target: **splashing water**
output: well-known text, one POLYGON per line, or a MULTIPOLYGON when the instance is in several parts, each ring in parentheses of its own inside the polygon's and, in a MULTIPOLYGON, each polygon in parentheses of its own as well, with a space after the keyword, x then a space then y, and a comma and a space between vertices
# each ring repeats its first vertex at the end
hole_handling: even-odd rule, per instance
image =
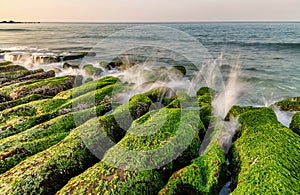
MULTIPOLYGON (((246 88, 246 83, 242 82, 239 78, 241 71, 239 60, 237 62, 231 69, 226 82, 225 83, 224 90, 222 91, 214 98, 212 103, 213 107, 213 113, 218 119, 211 122, 208 129, 203 142, 200 149, 200 155, 205 151, 211 140, 217 139, 222 147, 225 153, 227 153, 232 143, 232 139, 239 125, 237 118, 231 118, 230 121, 225 121, 221 120, 224 119, 231 107, 237 103, 240 96, 246 88)), ((219 67, 222 66, 222 53, 219 59, 219 67)), ((212 75, 213 80, 215 76, 216 75, 212 75)))
POLYGON ((295 114, 297 113, 295 112, 287 111, 283 111, 279 109, 280 108, 274 106, 273 108, 272 106, 272 108, 276 114, 278 121, 282 123, 285 126, 289 128, 291 122, 294 115, 295 114))
MULTIPOLYGON (((157 67, 157 62, 153 61, 148 61, 141 64, 137 64, 121 72, 120 71, 112 72, 110 75, 117 77, 123 82, 134 84, 128 92, 127 90, 125 95, 124 93, 120 102, 125 102, 129 100, 132 96, 146 92, 159 87, 165 87, 169 88, 175 92, 186 92, 186 87, 190 84, 187 78, 186 78, 177 70, 171 67, 163 66, 157 67)), ((127 63, 130 64, 130 62, 127 63)), ((129 58, 124 58, 127 59, 129 58)))
POLYGON ((235 133, 239 126, 238 119, 239 118, 230 118, 230 121, 225 121, 218 119, 211 122, 207 130, 207 132, 203 140, 199 153, 201 155, 204 153, 208 146, 212 139, 213 140, 218 140, 219 143, 223 150, 225 154, 227 154, 232 144, 232 139, 235 134, 235 133))
POLYGON ((232 144, 232 140, 235 133, 239 126, 238 118, 231 118, 230 121, 222 121, 224 127, 219 134, 217 139, 218 139, 219 142, 225 153, 226 154, 228 153, 229 149, 230 148, 232 144))
POLYGON ((238 62, 234 65, 230 71, 229 77, 225 85, 224 89, 213 101, 214 115, 220 117, 224 119, 226 115, 232 106, 237 103, 239 97, 243 92, 246 88, 246 84, 241 81, 239 77, 241 73, 241 69, 239 61, 236 61, 238 62))
POLYGON ((294 111, 284 111, 282 110, 278 107, 273 104, 279 100, 274 100, 273 95, 271 92, 271 97, 269 98, 263 97, 264 105, 266 107, 270 107, 275 113, 277 117, 277 120, 285 126, 289 128, 291 122, 293 117, 296 112, 294 111))

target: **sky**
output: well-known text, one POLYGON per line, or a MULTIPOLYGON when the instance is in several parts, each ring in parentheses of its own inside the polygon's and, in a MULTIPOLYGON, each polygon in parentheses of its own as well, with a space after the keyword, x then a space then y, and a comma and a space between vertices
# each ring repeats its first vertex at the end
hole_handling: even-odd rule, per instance
POLYGON ((54 22, 186 22, 209 21, 300 21, 300 0, 1 0, 0 5, 0 21, 4 20, 27 21, 54 22))

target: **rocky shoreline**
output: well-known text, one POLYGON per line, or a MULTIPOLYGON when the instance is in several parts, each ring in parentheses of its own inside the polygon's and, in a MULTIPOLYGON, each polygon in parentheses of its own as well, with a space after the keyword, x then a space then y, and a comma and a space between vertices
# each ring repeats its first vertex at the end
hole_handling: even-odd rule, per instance
MULTIPOLYGON (((296 111, 289 128, 282 125, 271 108, 246 107, 234 106, 227 115, 226 120, 230 121, 234 117, 238 117, 239 127, 235 134, 232 145, 226 155, 217 136, 221 127, 216 124, 222 119, 213 116, 212 97, 216 92, 206 87, 199 89, 196 97, 191 97, 186 94, 178 94, 166 87, 159 87, 134 96, 127 102, 122 104, 115 99, 115 95, 127 89, 130 83, 122 83, 117 77, 107 76, 94 81, 88 80, 82 84, 82 76, 69 76, 55 77, 55 71, 30 70, 10 62, 0 62, 0 194, 218 194, 227 181, 232 180, 230 187, 232 194, 298 194, 300 190, 300 98, 293 98, 273 104, 282 110, 296 111), (211 122, 215 122, 210 142, 203 154, 199 156, 199 149, 211 122), (158 148, 163 148, 152 154, 152 158, 141 155, 158 148), (139 155, 135 155, 123 151, 137 151, 139 155), (97 158, 93 152, 97 150, 97 158)), ((87 75, 100 74, 102 69, 92 66, 84 66, 87 75)), ((118 66, 122 70, 122 64, 108 63, 106 67, 118 66)), ((178 66, 174 68, 184 74, 184 70, 178 66)), ((71 68, 66 64, 66 68, 71 68)))

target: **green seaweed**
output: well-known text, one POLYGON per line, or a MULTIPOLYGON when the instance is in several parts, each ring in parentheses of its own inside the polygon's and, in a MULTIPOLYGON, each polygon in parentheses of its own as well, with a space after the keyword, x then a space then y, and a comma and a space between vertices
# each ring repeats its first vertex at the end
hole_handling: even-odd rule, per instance
POLYGON ((85 123, 72 131, 67 137, 57 144, 42 152, 30 157, 21 163, 0 176, 0 188, 2 189, 1 193, 8 194, 22 194, 26 193, 45 194, 53 194, 58 190, 72 177, 77 175, 92 165, 97 162, 97 158, 85 146, 78 131, 86 131, 91 134, 96 129, 97 131, 97 119, 94 118, 85 123))
POLYGON ((296 97, 292 98, 278 102, 274 104, 276 106, 280 108, 281 110, 286 111, 300 111, 300 97, 296 97))
POLYGON ((167 195, 176 194, 218 194, 218 189, 220 185, 220 180, 226 176, 226 167, 225 156, 223 151, 217 142, 213 142, 206 152, 198 158, 192 160, 191 164, 181 169, 173 174, 166 185, 159 193, 160 195, 169 194, 167 195))
POLYGON ((46 114, 51 112, 55 112, 59 107, 63 105, 66 101, 62 99, 45 99, 41 100, 38 100, 34 101, 7 109, 2 111, 0 114, 0 124, 15 118, 15 117, 28 116, 34 116, 46 114))
POLYGON ((136 171, 129 171, 116 168, 108 165, 103 162, 101 162, 88 169, 82 174, 70 180, 70 181, 66 186, 56 193, 57 195, 68 194, 156 194, 164 185, 163 180, 161 175, 158 171, 154 170, 136 171))
POLYGON ((0 94, 5 97, 6 101, 9 100, 14 100, 22 98, 32 94, 39 94, 51 96, 55 96, 58 93, 65 90, 69 89, 73 87, 75 83, 75 76, 65 76, 63 77, 59 77, 49 78, 39 81, 33 81, 25 82, 0 88, 0 94))
POLYGON ((210 88, 208 87, 202 87, 197 91, 197 95, 198 103, 200 107, 200 117, 206 129, 207 129, 209 125, 212 118, 213 109, 212 104, 212 99, 216 92, 210 88))
MULTIPOLYGON (((44 150, 53 145, 57 143, 69 134, 70 130, 83 123, 95 115, 95 108, 91 108, 86 110, 68 114, 57 117, 27 130, 12 136, 0 140, 0 173, 2 173, 13 167, 21 161, 32 155, 44 150), (75 123, 74 118, 76 114, 76 121, 75 123)), ((107 110, 107 106, 102 104, 100 109, 96 109, 97 112, 101 111, 103 115, 107 110)))
POLYGON ((252 111, 260 109, 259 107, 247 106, 240 106, 234 105, 229 111, 226 116, 225 119, 227 121, 231 120, 229 119, 231 118, 235 118, 244 113, 250 111, 252 111))
MULTIPOLYGON (((132 97, 129 102, 120 106, 111 114, 106 115, 91 119, 75 129, 62 141, 48 149, 29 158, 0 176, 0 187, 3 193, 12 194, 14 193, 21 194, 34 192, 40 194, 53 194, 62 187, 72 177, 77 175, 89 167, 97 162, 97 158, 88 150, 94 145, 96 145, 98 156, 96 157, 100 158, 99 153, 105 154, 107 148, 112 146, 121 139, 120 135, 124 136, 125 131, 119 127, 117 122, 115 121, 114 116, 121 112, 125 112, 128 107, 133 117, 142 115, 141 109, 138 105, 142 102, 150 106, 152 102, 146 96, 139 95, 132 97), (109 145, 101 147, 102 142, 109 145), (105 141, 108 137, 112 142, 105 141), (27 182, 29 178, 31 182, 27 182)), ((148 111, 142 109, 144 113, 148 111)))
POLYGON ((0 71, 1 73, 8 72, 23 71, 27 71, 27 69, 22 66, 18 65, 10 64, 6 65, 1 65, 0 67, 0 71))
POLYGON ((184 165, 191 159, 197 156, 200 143, 198 133, 203 130, 203 126, 200 120, 198 119, 199 115, 193 111, 183 111, 180 109, 169 109, 163 108, 158 111, 153 111, 141 117, 134 122, 123 139, 110 149, 104 155, 103 160, 76 177, 70 180, 67 185, 60 190, 57 194, 84 194, 88 193, 103 194, 107 193, 110 194, 156 194, 164 185, 163 181, 164 177, 168 177, 168 173, 177 168, 184 165), (150 159, 141 155, 145 152, 161 148, 160 147, 164 148, 156 152, 150 159), (168 165, 154 169, 146 166, 152 161, 154 166, 162 163, 168 165), (140 155, 131 155, 130 151, 139 151, 140 155), (147 136, 140 136, 144 133, 151 133, 147 136), (179 157, 176 152, 183 150, 179 157), (127 152, 123 152, 125 148, 127 152), (185 143, 190 140, 190 143, 185 143), (187 162, 182 161, 183 159, 187 162))
POLYGON ((69 99, 78 97, 89 92, 94 91, 98 89, 102 88, 109 85, 115 84, 118 80, 118 78, 107 76, 108 77, 104 77, 98 80, 83 84, 75 88, 70 89, 65 91, 63 91, 56 95, 54 98, 69 99))
POLYGON ((240 115, 239 120, 241 127, 239 131, 241 136, 235 141, 230 151, 232 163, 231 167, 234 179, 233 184, 234 191, 231 194, 297 194, 300 190, 299 178, 300 141, 299 136, 278 122, 275 112, 268 108, 262 108, 258 110, 246 112, 240 115))
POLYGON ((0 72, 0 78, 15 79, 29 75, 30 75, 30 71, 26 70, 16 70, 18 71, 6 72, 0 72))
POLYGON ((0 62, 0 66, 3 66, 8 65, 13 63, 9 61, 8 61, 3 61, 5 62, 0 62))
POLYGON ((86 74, 90 76, 97 75, 99 75, 103 72, 102 69, 92 66, 94 65, 89 64, 87 66, 86 64, 83 68, 86 74))

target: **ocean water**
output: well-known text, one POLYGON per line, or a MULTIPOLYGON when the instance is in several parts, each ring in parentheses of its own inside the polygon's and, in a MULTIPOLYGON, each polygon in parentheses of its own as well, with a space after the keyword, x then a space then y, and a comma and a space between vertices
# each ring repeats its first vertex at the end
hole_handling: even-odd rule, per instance
MULTIPOLYGON (((119 54, 134 55, 142 56, 150 64, 155 62, 164 66, 182 64, 189 66, 189 60, 193 58, 192 63, 197 66, 189 69, 188 76, 192 79, 204 63, 215 65, 218 69, 218 76, 225 82, 230 79, 230 71, 238 62, 240 69, 238 82, 245 83, 236 87, 243 88, 237 98, 236 104, 247 105, 269 105, 274 102, 289 97, 300 96, 300 23, 159 23, 155 24, 113 23, 43 23, 39 24, 0 24, 0 51, 10 51, 5 53, 0 53, 0 60, 12 60, 11 55, 19 55, 25 58, 14 59, 15 62, 33 69, 40 68, 49 69, 62 66, 63 62, 46 64, 40 63, 31 63, 32 55, 59 55, 82 51, 96 51, 98 56, 84 59, 86 63, 91 63, 96 66, 102 61, 108 61, 119 54)), ((231 90, 235 90, 235 86, 231 86, 231 90)), ((82 63, 75 60, 73 63, 82 63)), ((207 77, 216 77, 212 74, 207 77)))

